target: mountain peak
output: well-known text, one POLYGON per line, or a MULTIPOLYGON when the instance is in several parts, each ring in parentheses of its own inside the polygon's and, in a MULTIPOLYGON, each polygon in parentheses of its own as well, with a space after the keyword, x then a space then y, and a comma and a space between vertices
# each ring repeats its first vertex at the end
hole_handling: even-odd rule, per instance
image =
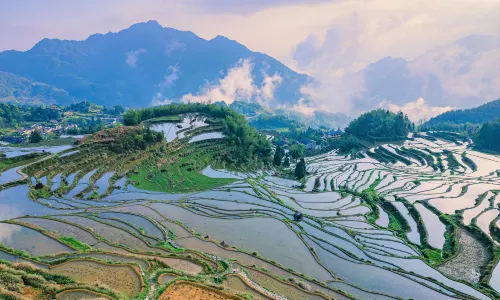
POLYGON ((34 45, 30 51, 40 53, 47 53, 52 52, 60 48, 60 47, 63 43, 64 42, 58 39, 54 39, 44 38, 34 45))
POLYGON ((155 20, 148 20, 150 21, 137 23, 129 27, 129 29, 134 29, 153 30, 161 29, 165 28, 161 25, 155 20))

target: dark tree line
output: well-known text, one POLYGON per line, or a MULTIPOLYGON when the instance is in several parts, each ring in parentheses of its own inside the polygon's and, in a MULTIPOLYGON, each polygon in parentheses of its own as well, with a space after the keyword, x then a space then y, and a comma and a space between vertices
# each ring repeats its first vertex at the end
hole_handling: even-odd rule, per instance
POLYGON ((485 123, 481 128, 476 135, 474 139, 476 146, 480 149, 488 150, 489 151, 500 152, 500 118, 491 122, 485 123))
POLYGON ((52 120, 60 120, 62 116, 61 110, 53 107, 39 106, 19 106, 11 104, 5 103, 0 103, 0 128, 11 127, 16 127, 20 125, 24 122, 44 122, 52 120))
MULTIPOLYGON (((108 108, 96 105, 89 102, 79 102, 81 103, 72 104, 66 107, 51 105, 53 106, 40 106, 18 105, 6 103, 0 103, 0 128, 14 127, 18 127, 24 122, 48 122, 52 120, 60 121, 63 117, 63 113, 66 111, 71 111, 83 113, 87 113, 91 111, 112 115, 121 115, 125 110, 122 106, 118 105, 108 108)), ((93 132, 84 132, 88 134, 93 132)))
POLYGON ((459 131, 467 130, 471 127, 498 119, 500 116, 500 99, 492 101, 478 107, 469 109, 449 111, 432 118, 421 126, 421 130, 436 130, 459 131))

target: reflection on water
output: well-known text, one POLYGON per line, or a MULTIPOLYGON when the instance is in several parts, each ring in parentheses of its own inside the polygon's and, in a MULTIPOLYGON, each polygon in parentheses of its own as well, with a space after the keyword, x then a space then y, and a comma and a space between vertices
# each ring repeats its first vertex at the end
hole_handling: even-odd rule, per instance
POLYGON ((30 200, 28 196, 29 190, 28 186, 24 185, 10 188, 0 191, 0 220, 6 220, 26 215, 31 215, 38 216, 58 213, 58 210, 51 209, 38 203, 34 201, 30 200))
POLYGON ((206 140, 211 139, 219 139, 225 137, 225 135, 221 132, 211 132, 207 133, 203 133, 195 136, 190 139, 189 142, 190 143, 206 140))
POLYGON ((51 146, 29 147, 24 148, 16 147, 0 147, 0 152, 3 152, 6 156, 8 158, 24 155, 37 152, 43 152, 58 153, 73 147, 70 145, 62 145, 60 146, 51 146))
POLYGON ((12 168, 5 171, 0 174, 0 184, 4 184, 9 182, 22 179, 22 176, 16 171, 20 168, 18 167, 14 168, 12 168))

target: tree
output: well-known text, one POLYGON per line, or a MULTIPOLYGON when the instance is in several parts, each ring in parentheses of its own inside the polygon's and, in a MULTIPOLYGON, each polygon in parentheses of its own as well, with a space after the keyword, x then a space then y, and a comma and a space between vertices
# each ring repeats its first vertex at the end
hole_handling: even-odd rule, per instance
POLYGON ((283 165, 283 166, 287 168, 290 167, 290 163, 289 156, 287 155, 284 160, 283 165))
POLYGON ((295 177, 299 179, 300 179, 306 176, 307 171, 306 170, 306 166, 304 158, 301 158, 299 162, 300 163, 297 163, 295 170, 295 177))
POLYGON ((29 137, 29 142, 32 143, 37 143, 41 142, 42 138, 42 137, 39 131, 36 130, 32 132, 31 133, 29 137))
POLYGON ((304 154, 305 149, 304 145, 300 144, 295 144, 290 147, 290 153, 292 158, 296 160, 297 159, 300 157, 302 157, 304 154))
POLYGON ((282 149, 280 145, 278 145, 275 151, 273 162, 274 165, 276 166, 280 166, 282 162, 284 154, 284 150, 282 149))
POLYGON ((487 150, 489 151, 500 152, 500 141, 499 137, 500 135, 500 119, 490 122, 484 124, 475 136, 474 141, 477 148, 487 150))
POLYGON ((303 213, 299 212, 295 212, 294 215, 294 221, 299 222, 303 220, 303 213))

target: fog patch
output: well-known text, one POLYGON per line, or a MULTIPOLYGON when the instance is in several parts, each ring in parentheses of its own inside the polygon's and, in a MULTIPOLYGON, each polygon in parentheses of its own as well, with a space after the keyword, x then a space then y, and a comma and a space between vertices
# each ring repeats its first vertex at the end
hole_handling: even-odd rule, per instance
POLYGON ((147 51, 147 50, 143 48, 140 48, 140 49, 128 52, 125 53, 126 59, 125 61, 127 65, 128 65, 132 68, 134 68, 138 65, 137 64, 139 57, 140 54, 148 52, 147 51))

